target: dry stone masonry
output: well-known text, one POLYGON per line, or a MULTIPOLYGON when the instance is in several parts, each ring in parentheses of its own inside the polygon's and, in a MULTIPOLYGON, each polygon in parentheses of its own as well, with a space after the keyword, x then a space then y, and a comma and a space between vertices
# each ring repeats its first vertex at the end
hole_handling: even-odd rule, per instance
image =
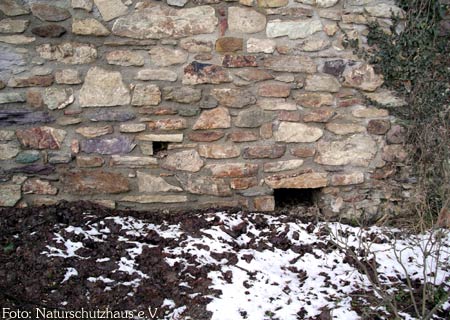
POLYGON ((168 0, 0 0, 0 206, 24 206, 52 204, 62 200, 91 200, 110 207, 133 207, 141 209, 173 209, 219 207, 239 207, 251 210, 270 211, 275 209, 274 189, 314 189, 316 201, 326 215, 353 217, 363 214, 378 216, 408 196, 409 184, 391 179, 406 157, 403 128, 397 124, 386 108, 402 106, 405 102, 382 87, 384 77, 357 57, 347 45, 348 40, 358 40, 359 46, 366 46, 367 24, 375 20, 389 31, 391 12, 402 15, 402 11, 388 0, 168 0))

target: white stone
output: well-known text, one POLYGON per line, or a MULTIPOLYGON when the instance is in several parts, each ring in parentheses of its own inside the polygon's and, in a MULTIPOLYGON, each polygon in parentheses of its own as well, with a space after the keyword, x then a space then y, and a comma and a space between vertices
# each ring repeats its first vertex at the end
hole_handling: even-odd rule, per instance
POLYGON ((247 40, 247 52, 250 53, 265 53, 269 54, 274 52, 276 44, 277 43, 273 40, 269 39, 263 39, 251 38, 247 40))
POLYGON ((105 21, 109 21, 121 16, 125 15, 127 12, 127 7, 123 4, 121 0, 94 0, 95 4, 99 10, 102 16, 105 21))
POLYGON ((285 142, 295 142, 308 143, 316 141, 321 138, 323 134, 323 130, 319 128, 311 126, 306 125, 301 123, 289 122, 281 122, 278 129, 274 134, 275 140, 285 142))
POLYGON ((291 21, 284 21, 277 19, 268 22, 266 30, 267 37, 272 38, 286 36, 290 39, 294 39, 305 38, 317 32, 322 31, 323 26, 320 20, 316 19, 301 20, 291 21))

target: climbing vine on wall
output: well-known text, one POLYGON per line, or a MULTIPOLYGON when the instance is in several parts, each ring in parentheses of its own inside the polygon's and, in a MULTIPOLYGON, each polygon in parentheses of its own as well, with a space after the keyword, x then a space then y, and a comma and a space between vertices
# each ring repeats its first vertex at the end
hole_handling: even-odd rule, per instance
POLYGON ((391 113, 397 116, 408 129, 407 143, 411 150, 411 163, 419 182, 419 192, 416 205, 417 212, 430 218, 434 217, 444 210, 448 210, 450 205, 450 156, 449 152, 450 140, 450 87, 450 46, 448 24, 450 6, 448 0, 398 0, 398 4, 405 12, 404 16, 394 16, 389 32, 377 23, 369 24, 368 43, 371 49, 363 52, 366 58, 384 75, 385 85, 403 95, 408 103, 405 107, 392 108, 391 113))

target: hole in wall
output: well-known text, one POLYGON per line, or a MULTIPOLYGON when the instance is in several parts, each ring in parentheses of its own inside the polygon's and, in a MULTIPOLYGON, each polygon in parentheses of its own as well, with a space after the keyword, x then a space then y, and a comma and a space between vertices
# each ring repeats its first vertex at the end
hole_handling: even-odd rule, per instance
POLYGON ((280 209, 296 207, 305 207, 314 206, 315 202, 316 195, 320 192, 321 189, 315 189, 309 188, 311 189, 274 189, 275 205, 276 209, 280 209))
POLYGON ((158 157, 163 157, 167 155, 168 146, 168 142, 157 141, 153 141, 152 144, 153 150, 153 154, 158 157))

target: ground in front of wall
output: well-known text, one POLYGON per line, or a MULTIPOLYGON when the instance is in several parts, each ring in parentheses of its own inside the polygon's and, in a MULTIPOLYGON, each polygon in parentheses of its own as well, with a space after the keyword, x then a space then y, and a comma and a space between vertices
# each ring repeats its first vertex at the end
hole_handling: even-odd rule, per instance
MULTIPOLYGON (((44 313, 50 318, 81 310, 90 311, 92 318, 103 316, 142 319, 214 319, 219 320, 252 319, 256 320, 271 319, 391 319, 389 308, 383 305, 371 282, 351 256, 335 245, 344 244, 357 252, 362 244, 376 254, 378 277, 388 291, 396 296, 400 314, 405 319, 417 318, 410 304, 401 302, 409 296, 405 283, 404 270, 393 252, 395 246, 417 290, 423 282, 421 251, 418 244, 427 242, 427 235, 406 235, 401 230, 373 228, 360 229, 336 223, 317 223, 301 221, 293 216, 283 215, 275 216, 260 214, 233 212, 200 212, 171 215, 105 209, 88 203, 64 203, 51 207, 0 210, 0 305, 3 319, 15 310, 27 311, 35 317, 44 313)), ((430 270, 430 276, 445 293, 450 290, 450 236, 447 232, 441 240, 440 259, 443 263, 430 270)), ((439 310, 435 319, 444 319, 450 310, 450 298, 439 310)), ((430 267, 435 262, 430 256, 430 267)))

